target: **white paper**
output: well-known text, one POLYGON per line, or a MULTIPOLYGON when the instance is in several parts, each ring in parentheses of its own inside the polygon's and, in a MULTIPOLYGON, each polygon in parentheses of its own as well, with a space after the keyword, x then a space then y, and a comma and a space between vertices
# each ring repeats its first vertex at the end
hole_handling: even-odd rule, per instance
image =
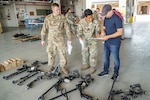
POLYGON ((84 41, 80 39, 81 40, 79 40, 82 47, 82 51, 85 47, 84 41))
POLYGON ((67 42, 67 50, 69 55, 71 55, 72 48, 73 48, 71 44, 72 43, 67 42))

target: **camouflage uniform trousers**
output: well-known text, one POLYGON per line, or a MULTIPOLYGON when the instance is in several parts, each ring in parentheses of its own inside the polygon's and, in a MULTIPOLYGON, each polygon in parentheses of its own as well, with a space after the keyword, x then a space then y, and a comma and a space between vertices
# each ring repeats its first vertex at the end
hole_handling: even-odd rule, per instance
POLYGON ((58 50, 59 57, 60 61, 59 60, 60 67, 65 67, 67 62, 66 59, 66 48, 64 42, 49 42, 47 47, 48 59, 48 66, 52 67, 53 66, 54 68, 55 60, 55 59, 57 51, 58 50))
POLYGON ((76 33, 75 25, 70 24, 69 27, 72 34, 75 35, 76 33))
POLYGON ((95 41, 85 41, 85 47, 82 51, 82 53, 83 65, 87 64, 91 66, 92 67, 96 67, 97 61, 97 50, 98 52, 97 42, 95 41))

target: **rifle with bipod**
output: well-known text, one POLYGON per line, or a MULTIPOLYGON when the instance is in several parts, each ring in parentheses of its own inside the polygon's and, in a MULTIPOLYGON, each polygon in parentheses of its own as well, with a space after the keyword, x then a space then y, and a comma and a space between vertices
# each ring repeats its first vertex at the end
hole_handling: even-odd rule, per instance
POLYGON ((25 63, 22 67, 22 68, 17 69, 17 71, 9 75, 5 76, 2 76, 4 77, 2 78, 7 80, 15 76, 24 72, 28 70, 29 66, 28 67, 25 63))
MULTIPOLYGON (((56 82, 57 83, 52 86, 45 92, 37 99, 39 100, 44 100, 45 95, 52 89, 55 87, 57 87, 64 81, 63 78, 60 79, 56 82)), ((58 92, 58 87, 57 90, 58 92)))
POLYGON ((20 78, 20 79, 12 81, 13 85, 14 84, 18 83, 16 84, 20 86, 24 83, 22 82, 24 82, 28 79, 38 74, 38 72, 32 72, 30 73, 25 76, 20 78))
POLYGON ((148 93, 146 91, 142 91, 144 90, 142 89, 140 84, 133 84, 135 85, 130 85, 130 89, 127 91, 125 91, 125 92, 120 89, 121 90, 112 90, 110 94, 111 94, 111 98, 107 100, 114 100, 114 96, 117 95, 121 94, 121 96, 120 100, 132 100, 132 98, 136 98, 140 95, 146 94, 145 95, 148 93))
POLYGON ((146 95, 148 94, 147 91, 144 91, 141 86, 140 84, 132 84, 134 85, 130 85, 130 89, 127 91, 123 92, 123 95, 121 95, 121 100, 132 100, 132 98, 136 98, 140 95, 141 97, 143 94, 146 95))
MULTIPOLYGON (((45 95, 52 89, 55 88, 57 92, 60 91, 62 92, 62 88, 60 86, 64 81, 65 83, 66 78, 68 80, 69 78, 71 82, 72 80, 79 77, 79 74, 77 70, 76 70, 72 72, 72 74, 67 77, 63 78, 61 78, 52 86, 37 99, 40 100, 44 100, 45 95)), ((68 82, 68 81, 67 80, 67 82, 68 82)))
POLYGON ((51 73, 49 72, 45 72, 43 75, 37 76, 37 78, 32 81, 31 82, 27 84, 26 90, 27 90, 33 87, 33 84, 38 81, 46 79, 50 80, 51 79, 55 77, 59 77, 60 75, 60 66, 59 63, 51 73))
POLYGON ((17 71, 9 75, 5 76, 2 76, 4 77, 2 78, 7 80, 13 77, 26 71, 30 71, 38 69, 36 68, 39 67, 39 64, 47 64, 47 62, 44 62, 36 61, 32 63, 31 66, 29 66, 26 64, 25 64, 20 68, 17 69, 17 71))
POLYGON ((89 86, 90 83, 93 82, 94 79, 90 77, 92 76, 89 74, 88 75, 87 74, 85 78, 82 77, 82 80, 79 82, 80 83, 75 86, 77 87, 71 90, 66 92, 66 90, 64 94, 63 92, 62 94, 48 100, 54 100, 62 96, 65 96, 67 99, 68 100, 68 95, 66 95, 74 91, 79 90, 80 91, 80 95, 82 99, 83 97, 87 99, 88 100, 94 100, 93 97, 89 96, 90 95, 83 94, 82 90, 89 86))

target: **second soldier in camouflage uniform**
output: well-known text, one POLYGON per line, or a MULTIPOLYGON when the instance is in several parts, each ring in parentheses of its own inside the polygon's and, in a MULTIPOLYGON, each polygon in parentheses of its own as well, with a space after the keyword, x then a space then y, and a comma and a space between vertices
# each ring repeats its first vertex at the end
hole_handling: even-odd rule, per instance
POLYGON ((72 13, 71 8, 68 8, 67 11, 66 16, 65 14, 66 20, 73 35, 74 34, 75 36, 75 28, 74 21, 74 17, 72 13))
POLYGON ((69 30, 69 28, 66 22, 65 17, 64 15, 60 14, 60 9, 58 4, 57 3, 53 3, 55 4, 52 4, 52 9, 53 13, 48 15, 49 16, 45 16, 47 17, 45 18, 43 27, 41 31, 41 44, 44 45, 45 45, 45 41, 46 33, 48 33, 48 43, 47 47, 48 57, 48 66, 50 67, 50 71, 52 71, 54 68, 56 52, 58 50, 60 61, 60 65, 62 69, 62 71, 66 74, 70 73, 69 72, 65 67, 67 62, 66 59, 66 50, 64 36, 64 28, 65 28, 67 36, 68 36, 69 43, 71 44, 71 34, 69 30))
POLYGON ((99 22, 100 18, 100 14, 99 13, 100 9, 98 8, 93 12, 93 16, 94 20, 98 20, 99 22))
POLYGON ((84 12, 85 16, 83 19, 81 19, 78 25, 77 32, 78 34, 77 35, 81 43, 82 40, 84 43, 84 49, 82 51, 83 67, 82 65, 81 70, 84 70, 90 67, 91 67, 90 73, 92 74, 96 71, 97 57, 97 52, 98 48, 97 44, 97 40, 93 39, 90 38, 95 38, 99 36, 100 30, 99 22, 96 20, 94 20, 92 14, 93 14, 91 10, 90 9, 86 9, 84 12))

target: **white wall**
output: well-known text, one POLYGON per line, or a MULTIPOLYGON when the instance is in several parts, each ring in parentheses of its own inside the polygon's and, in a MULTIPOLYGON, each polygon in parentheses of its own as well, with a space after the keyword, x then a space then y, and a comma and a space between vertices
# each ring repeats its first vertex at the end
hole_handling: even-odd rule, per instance
MULTIPOLYGON (((28 5, 18 5, 12 4, 9 6, 4 6, 0 9, 3 10, 3 17, 5 18, 1 19, 0 18, 0 22, 1 22, 3 27, 18 27, 18 22, 16 9, 25 9, 25 12, 29 15, 31 14, 29 14, 32 10, 34 12, 34 16, 29 16, 29 18, 38 18, 43 16, 37 16, 36 11, 36 9, 49 9, 52 7, 48 6, 42 6, 28 5), (8 20, 7 14, 8 16, 8 9, 10 13, 11 20, 8 20)), ((24 20, 23 18, 22 20, 24 20)))
POLYGON ((36 9, 45 9, 50 10, 52 8, 49 6, 45 6, 31 5, 16 5, 16 9, 24 9, 26 13, 27 13, 29 18, 35 18, 44 17, 42 16, 37 16, 36 9), (30 16, 30 12, 34 12, 34 16, 30 16))
POLYGON ((135 18, 135 22, 150 21, 150 15, 136 15, 135 18))
MULTIPOLYGON (((34 12, 34 16, 28 16, 31 18, 38 18, 43 16, 37 16, 36 11, 36 9, 51 9, 51 7, 50 6, 46 6, 32 5, 22 5, 24 4, 20 5, 15 5, 14 3, 8 6, 3 6, 0 8, 3 13, 2 13, 4 18, 0 19, 0 23, 1 22, 3 27, 18 27, 18 26, 17 11, 15 10, 20 9, 25 9, 25 12, 30 15, 29 13, 32 11, 34 12), (7 16, 8 14, 8 8, 10 13, 11 19, 12 20, 8 20, 7 16)), ((59 4, 60 4, 60 0, 54 0, 54 2, 58 3, 59 4)))
POLYGON ((85 9, 86 9, 86 0, 76 0, 75 3, 75 13, 80 19, 82 15, 83 14, 85 9))
POLYGON ((5 18, 1 19, 2 26, 5 27, 18 27, 18 22, 16 16, 15 8, 15 4, 12 4, 8 6, 3 6, 3 17, 5 18), (8 11, 9 9, 10 17, 12 19, 8 20, 8 11))

